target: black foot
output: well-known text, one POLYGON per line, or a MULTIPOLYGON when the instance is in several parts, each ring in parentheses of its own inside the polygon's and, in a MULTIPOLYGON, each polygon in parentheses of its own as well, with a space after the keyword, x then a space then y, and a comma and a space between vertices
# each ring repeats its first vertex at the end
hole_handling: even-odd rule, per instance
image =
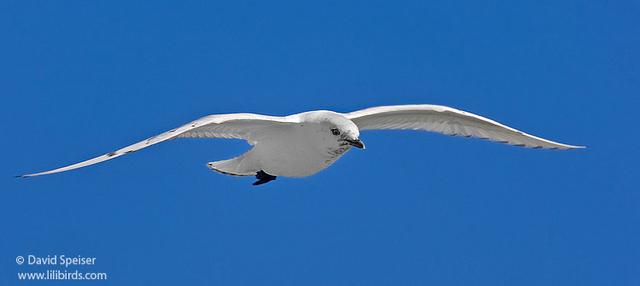
POLYGON ((253 183, 254 186, 263 184, 267 183, 276 179, 278 177, 270 175, 261 170, 256 173, 256 175, 257 181, 253 183))

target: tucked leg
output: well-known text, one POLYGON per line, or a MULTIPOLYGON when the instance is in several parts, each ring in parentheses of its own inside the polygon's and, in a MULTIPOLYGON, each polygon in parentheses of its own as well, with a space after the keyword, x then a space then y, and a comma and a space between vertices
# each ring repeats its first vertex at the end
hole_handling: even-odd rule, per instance
POLYGON ((276 179, 277 177, 266 173, 262 170, 261 170, 256 173, 256 175, 257 181, 253 183, 254 186, 264 184, 276 179))

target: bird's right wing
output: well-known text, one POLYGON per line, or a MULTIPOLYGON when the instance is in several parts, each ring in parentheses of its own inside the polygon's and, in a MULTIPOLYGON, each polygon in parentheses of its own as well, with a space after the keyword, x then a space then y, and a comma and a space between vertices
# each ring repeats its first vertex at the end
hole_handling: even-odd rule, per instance
POLYGON ((575 146, 560 143, 534 136, 507 126, 487 118, 460 110, 444 106, 422 104, 424 105, 403 105, 374 107, 356 111, 346 114, 346 117, 352 120, 360 130, 385 129, 405 129, 431 131, 449 135, 481 138, 513 145, 535 148, 560 149, 566 149, 585 148, 581 146, 575 146))
POLYGON ((280 117, 243 113, 236 114, 226 114, 206 116, 179 127, 128 146, 82 162, 67 166, 43 172, 22 175, 19 177, 30 177, 56 173, 67 171, 99 163, 125 155, 164 141, 175 138, 233 138, 246 140, 253 145, 275 128, 289 126, 296 123, 294 118, 288 117, 280 117))

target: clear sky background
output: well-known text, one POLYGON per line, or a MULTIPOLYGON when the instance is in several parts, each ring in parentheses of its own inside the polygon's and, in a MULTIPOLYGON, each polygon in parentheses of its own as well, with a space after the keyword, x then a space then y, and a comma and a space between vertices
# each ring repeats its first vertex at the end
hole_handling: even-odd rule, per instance
MULTIPOLYGON (((0 2, 0 110, 3 158, 0 168, 0 285, 17 285, 17 272, 49 269, 15 265, 16 255, 80 255, 98 258, 95 266, 79 268, 84 271, 107 272, 110 280, 79 285, 640 285, 640 221, 638 108, 640 92, 640 4, 636 1, 304 1, 172 1, 9 1, 0 2), (170 141, 106 163, 58 175, 28 179, 13 179, 17 174, 48 169, 87 159, 170 129, 206 114, 241 112, 283 115, 319 108, 346 112, 376 105, 415 103, 444 104, 480 114, 536 135, 570 144, 587 145, 589 149, 566 152, 524 149, 482 141, 415 132, 364 132, 365 150, 352 150, 327 170, 306 179, 281 179, 260 187, 250 186, 254 179, 224 176, 206 169, 206 162, 234 157, 249 148, 243 141, 186 139, 170 141)), ((59 285, 50 281, 35 284, 59 285)))

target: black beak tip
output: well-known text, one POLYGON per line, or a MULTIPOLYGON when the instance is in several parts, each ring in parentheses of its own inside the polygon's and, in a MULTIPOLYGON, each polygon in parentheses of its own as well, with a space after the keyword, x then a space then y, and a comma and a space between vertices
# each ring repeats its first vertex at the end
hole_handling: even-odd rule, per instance
POLYGON ((351 146, 356 147, 360 149, 365 149, 365 146, 363 142, 359 139, 355 139, 353 140, 346 140, 351 146))

